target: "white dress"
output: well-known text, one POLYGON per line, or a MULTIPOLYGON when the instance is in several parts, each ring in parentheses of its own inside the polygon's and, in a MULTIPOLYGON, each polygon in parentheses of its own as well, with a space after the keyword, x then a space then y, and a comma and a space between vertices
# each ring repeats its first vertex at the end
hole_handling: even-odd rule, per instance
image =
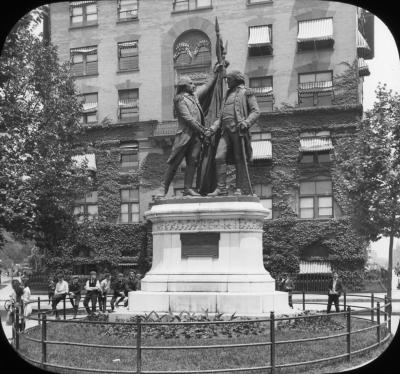
POLYGON ((24 317, 26 317, 32 314, 32 303, 27 303, 30 302, 31 292, 29 287, 25 287, 23 291, 23 296, 22 294, 21 300, 23 301, 24 307, 24 317))

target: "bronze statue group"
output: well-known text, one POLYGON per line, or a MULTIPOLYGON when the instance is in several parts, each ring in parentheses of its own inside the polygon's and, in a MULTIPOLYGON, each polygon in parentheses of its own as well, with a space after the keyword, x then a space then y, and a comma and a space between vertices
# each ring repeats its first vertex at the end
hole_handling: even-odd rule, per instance
MULTIPOLYGON (((252 195, 252 190, 247 165, 252 159, 252 153, 249 128, 258 120, 259 110, 256 98, 251 89, 245 87, 245 76, 239 71, 235 70, 225 73, 225 69, 229 63, 223 60, 215 65, 213 78, 203 85, 196 88, 194 82, 188 77, 181 77, 176 86, 176 95, 174 99, 174 113, 177 119, 178 127, 170 155, 167 161, 168 167, 162 184, 163 192, 156 197, 161 198, 166 196, 171 182, 181 162, 185 159, 186 165, 183 196, 219 196, 228 195, 227 180, 227 164, 234 164, 236 169, 236 187, 233 195, 242 195, 243 175, 246 175, 249 188, 252 195), (207 96, 211 97, 216 89, 217 81, 221 83, 226 78, 227 90, 220 102, 213 119, 213 123, 207 123, 206 110, 209 118, 213 115, 207 107, 207 96), (196 188, 192 185, 197 168, 197 179, 196 188)), ((224 91, 220 89, 219 95, 224 91)))

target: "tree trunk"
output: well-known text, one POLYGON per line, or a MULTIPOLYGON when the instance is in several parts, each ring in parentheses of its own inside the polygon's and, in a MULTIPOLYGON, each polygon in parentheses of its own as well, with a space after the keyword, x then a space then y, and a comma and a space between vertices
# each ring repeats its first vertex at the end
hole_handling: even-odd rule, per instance
POLYGON ((393 245, 394 237, 393 230, 391 230, 389 246, 388 266, 388 277, 387 294, 391 301, 392 297, 392 281, 393 261, 393 245))

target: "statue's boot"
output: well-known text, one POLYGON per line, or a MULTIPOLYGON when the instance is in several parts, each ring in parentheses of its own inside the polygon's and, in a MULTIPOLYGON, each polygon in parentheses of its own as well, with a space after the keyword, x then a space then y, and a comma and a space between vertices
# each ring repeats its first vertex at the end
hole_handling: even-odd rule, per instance
POLYGON ((226 164, 224 163, 218 163, 216 164, 217 184, 217 188, 212 192, 206 195, 209 196, 224 196, 228 195, 228 192, 226 186, 226 164))
POLYGON ((169 166, 165 174, 164 180, 165 181, 161 182, 161 187, 163 188, 163 192, 156 195, 155 197, 158 198, 163 198, 167 195, 169 188, 171 182, 176 171, 173 167, 169 166))
POLYGON ((157 198, 163 198, 167 195, 169 187, 169 184, 168 186, 164 183, 166 182, 161 182, 161 187, 163 188, 163 192, 160 193, 154 196, 157 198))
POLYGON ((193 189, 192 186, 195 173, 196 169, 196 165, 187 165, 185 172, 184 181, 184 187, 183 196, 200 196, 200 194, 193 189))

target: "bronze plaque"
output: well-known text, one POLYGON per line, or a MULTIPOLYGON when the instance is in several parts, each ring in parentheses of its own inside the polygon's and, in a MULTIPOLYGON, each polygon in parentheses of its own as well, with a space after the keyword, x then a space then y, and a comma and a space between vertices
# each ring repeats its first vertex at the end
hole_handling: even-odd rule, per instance
POLYGON ((182 254, 182 258, 193 257, 211 257, 218 258, 219 252, 219 247, 220 233, 210 232, 202 232, 200 233, 184 233, 180 234, 181 242, 182 254))

